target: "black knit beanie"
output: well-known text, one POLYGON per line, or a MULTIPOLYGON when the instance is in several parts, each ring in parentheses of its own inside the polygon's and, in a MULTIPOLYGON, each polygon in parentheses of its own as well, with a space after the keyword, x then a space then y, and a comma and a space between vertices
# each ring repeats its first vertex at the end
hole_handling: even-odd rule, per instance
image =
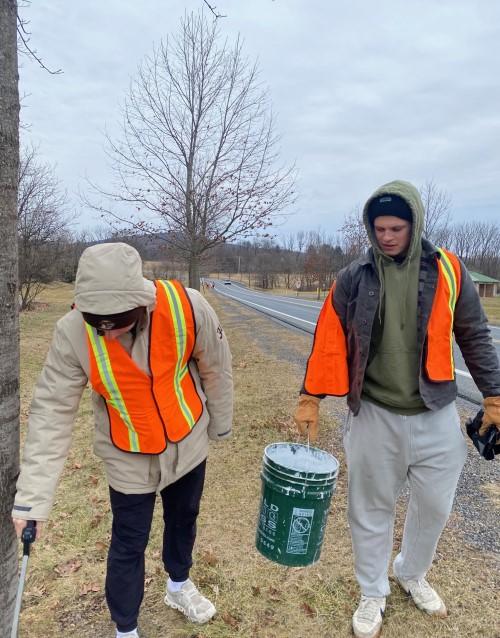
POLYGON ((374 198, 370 203, 367 212, 368 219, 372 227, 375 218, 382 216, 395 216, 412 223, 413 217, 411 209, 405 199, 397 195, 391 194, 382 194, 374 198))

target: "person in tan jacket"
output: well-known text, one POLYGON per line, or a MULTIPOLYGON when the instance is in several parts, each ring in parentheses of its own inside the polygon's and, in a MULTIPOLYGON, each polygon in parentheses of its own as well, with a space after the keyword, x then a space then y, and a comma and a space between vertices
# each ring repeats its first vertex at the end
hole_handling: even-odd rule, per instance
POLYGON ((164 603, 183 612, 192 622, 205 623, 216 613, 214 605, 200 593, 189 578, 200 501, 203 488, 209 440, 220 441, 230 437, 232 424, 233 388, 229 345, 215 313, 200 293, 173 281, 152 282, 143 278, 141 260, 136 250, 125 243, 106 243, 86 248, 80 259, 76 278, 74 307, 56 325, 53 340, 34 393, 12 519, 19 536, 29 519, 37 522, 38 534, 50 514, 56 488, 71 442, 73 423, 84 388, 90 382, 95 423, 94 452, 103 460, 109 486, 113 522, 106 577, 106 600, 119 637, 138 638, 137 622, 144 591, 144 558, 157 494, 162 498, 164 522, 163 560, 168 577, 164 603))

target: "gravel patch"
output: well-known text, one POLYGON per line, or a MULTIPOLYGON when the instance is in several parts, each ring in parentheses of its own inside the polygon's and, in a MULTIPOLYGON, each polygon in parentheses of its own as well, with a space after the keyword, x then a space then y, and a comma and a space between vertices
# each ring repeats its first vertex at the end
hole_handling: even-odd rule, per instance
MULTIPOLYGON (((467 459, 458 484, 455 501, 455 511, 460 517, 452 522, 460 529, 466 542, 473 547, 485 551, 500 553, 500 509, 489 494, 486 488, 495 488, 500 494, 500 467, 499 460, 489 461, 482 458, 470 443, 467 459)), ((457 406, 463 424, 466 419, 475 415, 477 411, 477 407, 462 399, 457 399, 457 406)))

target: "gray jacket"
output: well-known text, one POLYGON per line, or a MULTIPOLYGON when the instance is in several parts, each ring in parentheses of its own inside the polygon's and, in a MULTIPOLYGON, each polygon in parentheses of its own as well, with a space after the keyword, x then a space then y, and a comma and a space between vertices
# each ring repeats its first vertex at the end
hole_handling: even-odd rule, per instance
MULTIPOLYGON (((342 324, 347 342, 349 377, 348 405, 355 415, 359 412, 362 388, 369 355, 372 329, 378 310, 380 286, 373 250, 369 249, 365 257, 355 260, 339 273, 333 300, 335 310, 342 324)), ((453 328, 455 338, 474 381, 484 397, 500 395, 500 366, 487 323, 477 292, 465 266, 461 262, 462 276, 461 291, 456 303, 453 328)), ((437 282, 438 273, 436 258, 440 258, 437 248, 423 238, 418 293, 418 347, 420 354, 419 387, 421 396, 427 408, 436 411, 454 400, 457 394, 456 381, 433 383, 427 378, 423 364, 426 346, 426 334, 437 282)))

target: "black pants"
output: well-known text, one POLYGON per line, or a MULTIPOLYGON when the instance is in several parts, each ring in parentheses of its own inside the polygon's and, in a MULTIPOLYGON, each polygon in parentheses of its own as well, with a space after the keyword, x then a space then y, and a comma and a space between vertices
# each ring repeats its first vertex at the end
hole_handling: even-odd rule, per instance
MULTIPOLYGON (((132 631, 137 625, 137 620, 144 593, 145 561, 144 556, 149 537, 156 497, 156 493, 140 494, 123 494, 110 487, 110 498, 113 517, 111 542, 108 556, 106 582, 106 597, 111 616, 119 631, 132 631)), ((163 561, 166 571, 173 581, 182 581, 187 579, 192 565, 192 552, 196 535, 196 523, 204 483, 206 460, 176 482, 168 486, 161 491, 164 524, 163 547, 163 561)))

